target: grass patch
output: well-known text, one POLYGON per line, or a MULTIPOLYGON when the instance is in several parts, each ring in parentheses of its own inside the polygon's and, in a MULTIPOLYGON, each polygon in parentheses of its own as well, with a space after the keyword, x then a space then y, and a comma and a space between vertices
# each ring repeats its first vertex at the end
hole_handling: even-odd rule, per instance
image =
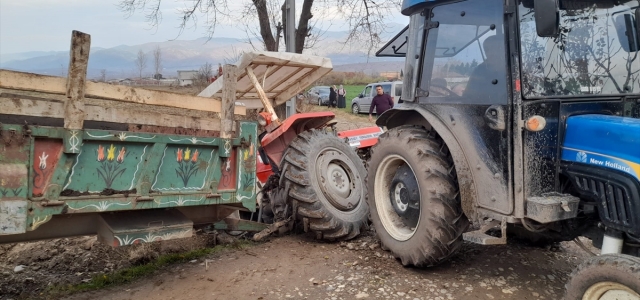
POLYGON ((145 264, 134 266, 108 274, 100 274, 93 277, 90 282, 73 285, 59 285, 48 288, 46 293, 50 296, 62 296, 85 291, 95 290, 117 285, 126 284, 143 277, 147 277, 156 271, 171 265, 185 262, 200 258, 229 249, 242 249, 250 246, 255 243, 242 240, 238 240, 234 243, 229 245, 221 245, 210 248, 206 248, 198 249, 187 252, 161 255, 155 260, 145 264))
POLYGON ((347 93, 346 96, 346 105, 344 109, 343 110, 347 112, 351 113, 351 107, 352 99, 356 97, 363 91, 366 86, 367 85, 344 85, 344 87, 347 93))

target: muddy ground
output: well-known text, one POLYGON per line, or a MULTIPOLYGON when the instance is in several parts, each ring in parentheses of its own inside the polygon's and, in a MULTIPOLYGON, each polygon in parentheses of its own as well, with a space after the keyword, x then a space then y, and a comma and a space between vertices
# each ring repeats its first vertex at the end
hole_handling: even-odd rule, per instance
POLYGON ((519 243, 509 245, 485 247, 467 243, 452 260, 438 267, 426 269, 405 268, 387 252, 381 250, 370 232, 353 241, 345 243, 320 243, 305 235, 286 236, 242 250, 209 257, 207 270, 203 259, 190 263, 176 265, 143 280, 128 285, 75 295, 68 299, 299 299, 527 299, 560 299, 569 273, 585 255, 567 242, 556 247, 538 248, 519 243))
MULTIPOLYGON (((339 243, 320 242, 305 234, 294 234, 271 238, 266 242, 252 244, 240 250, 230 249, 190 262, 171 265, 133 283, 62 297, 69 299, 335 299, 560 299, 569 274, 588 254, 570 242, 540 247, 516 239, 503 246, 483 246, 465 243, 458 254, 449 261, 437 267, 424 269, 403 267, 390 253, 381 249, 373 231, 367 231, 355 240, 339 243)), ((53 299, 47 291, 53 285, 76 284, 89 281, 94 275, 111 273, 134 265, 145 263, 161 254, 182 252, 215 245, 217 240, 210 235, 199 235, 190 239, 112 249, 96 242, 94 237, 82 237, 2 246, 0 254, 0 299, 53 299)))

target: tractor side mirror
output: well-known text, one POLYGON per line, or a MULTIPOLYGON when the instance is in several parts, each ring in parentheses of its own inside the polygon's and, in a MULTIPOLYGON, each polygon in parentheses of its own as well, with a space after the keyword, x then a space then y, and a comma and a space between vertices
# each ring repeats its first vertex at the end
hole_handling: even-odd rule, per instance
MULTIPOLYGON (((619 41, 623 50, 627 52, 636 52, 640 50, 640 35, 638 27, 638 18, 631 14, 623 14, 616 17, 614 22, 619 41)), ((636 15, 640 14, 639 13, 640 9, 636 9, 636 15)))
POLYGON ((559 25, 560 21, 559 6, 558 0, 534 0, 534 7, 536 28, 538 36, 543 37, 557 37, 559 33, 559 25))

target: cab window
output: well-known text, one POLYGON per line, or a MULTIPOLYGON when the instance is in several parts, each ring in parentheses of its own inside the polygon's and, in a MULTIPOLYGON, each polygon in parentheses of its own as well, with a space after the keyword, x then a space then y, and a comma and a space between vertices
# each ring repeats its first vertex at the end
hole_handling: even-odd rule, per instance
POLYGON ((522 93, 525 98, 534 99, 544 97, 579 95, 615 95, 631 93, 640 93, 640 56, 638 40, 628 38, 633 35, 633 25, 639 1, 624 0, 618 1, 592 1, 564 0, 561 7, 560 30, 561 34, 556 38, 539 37, 536 32, 535 17, 533 6, 520 0, 519 13, 521 44, 522 93))
POLYGON ((432 11, 432 17, 428 22, 439 24, 428 31, 425 53, 424 75, 420 85, 427 96, 423 101, 434 103, 445 102, 450 103, 501 104, 507 103, 507 76, 506 55, 503 25, 503 0, 468 0, 459 2, 435 6, 432 11))

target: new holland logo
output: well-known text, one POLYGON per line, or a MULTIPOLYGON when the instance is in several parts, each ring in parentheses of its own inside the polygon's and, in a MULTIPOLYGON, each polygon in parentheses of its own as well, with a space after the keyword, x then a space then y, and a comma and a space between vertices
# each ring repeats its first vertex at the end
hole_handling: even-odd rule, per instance
POLYGON ((581 151, 576 154, 576 159, 579 163, 580 162, 586 163, 587 161, 587 154, 585 152, 581 151))

